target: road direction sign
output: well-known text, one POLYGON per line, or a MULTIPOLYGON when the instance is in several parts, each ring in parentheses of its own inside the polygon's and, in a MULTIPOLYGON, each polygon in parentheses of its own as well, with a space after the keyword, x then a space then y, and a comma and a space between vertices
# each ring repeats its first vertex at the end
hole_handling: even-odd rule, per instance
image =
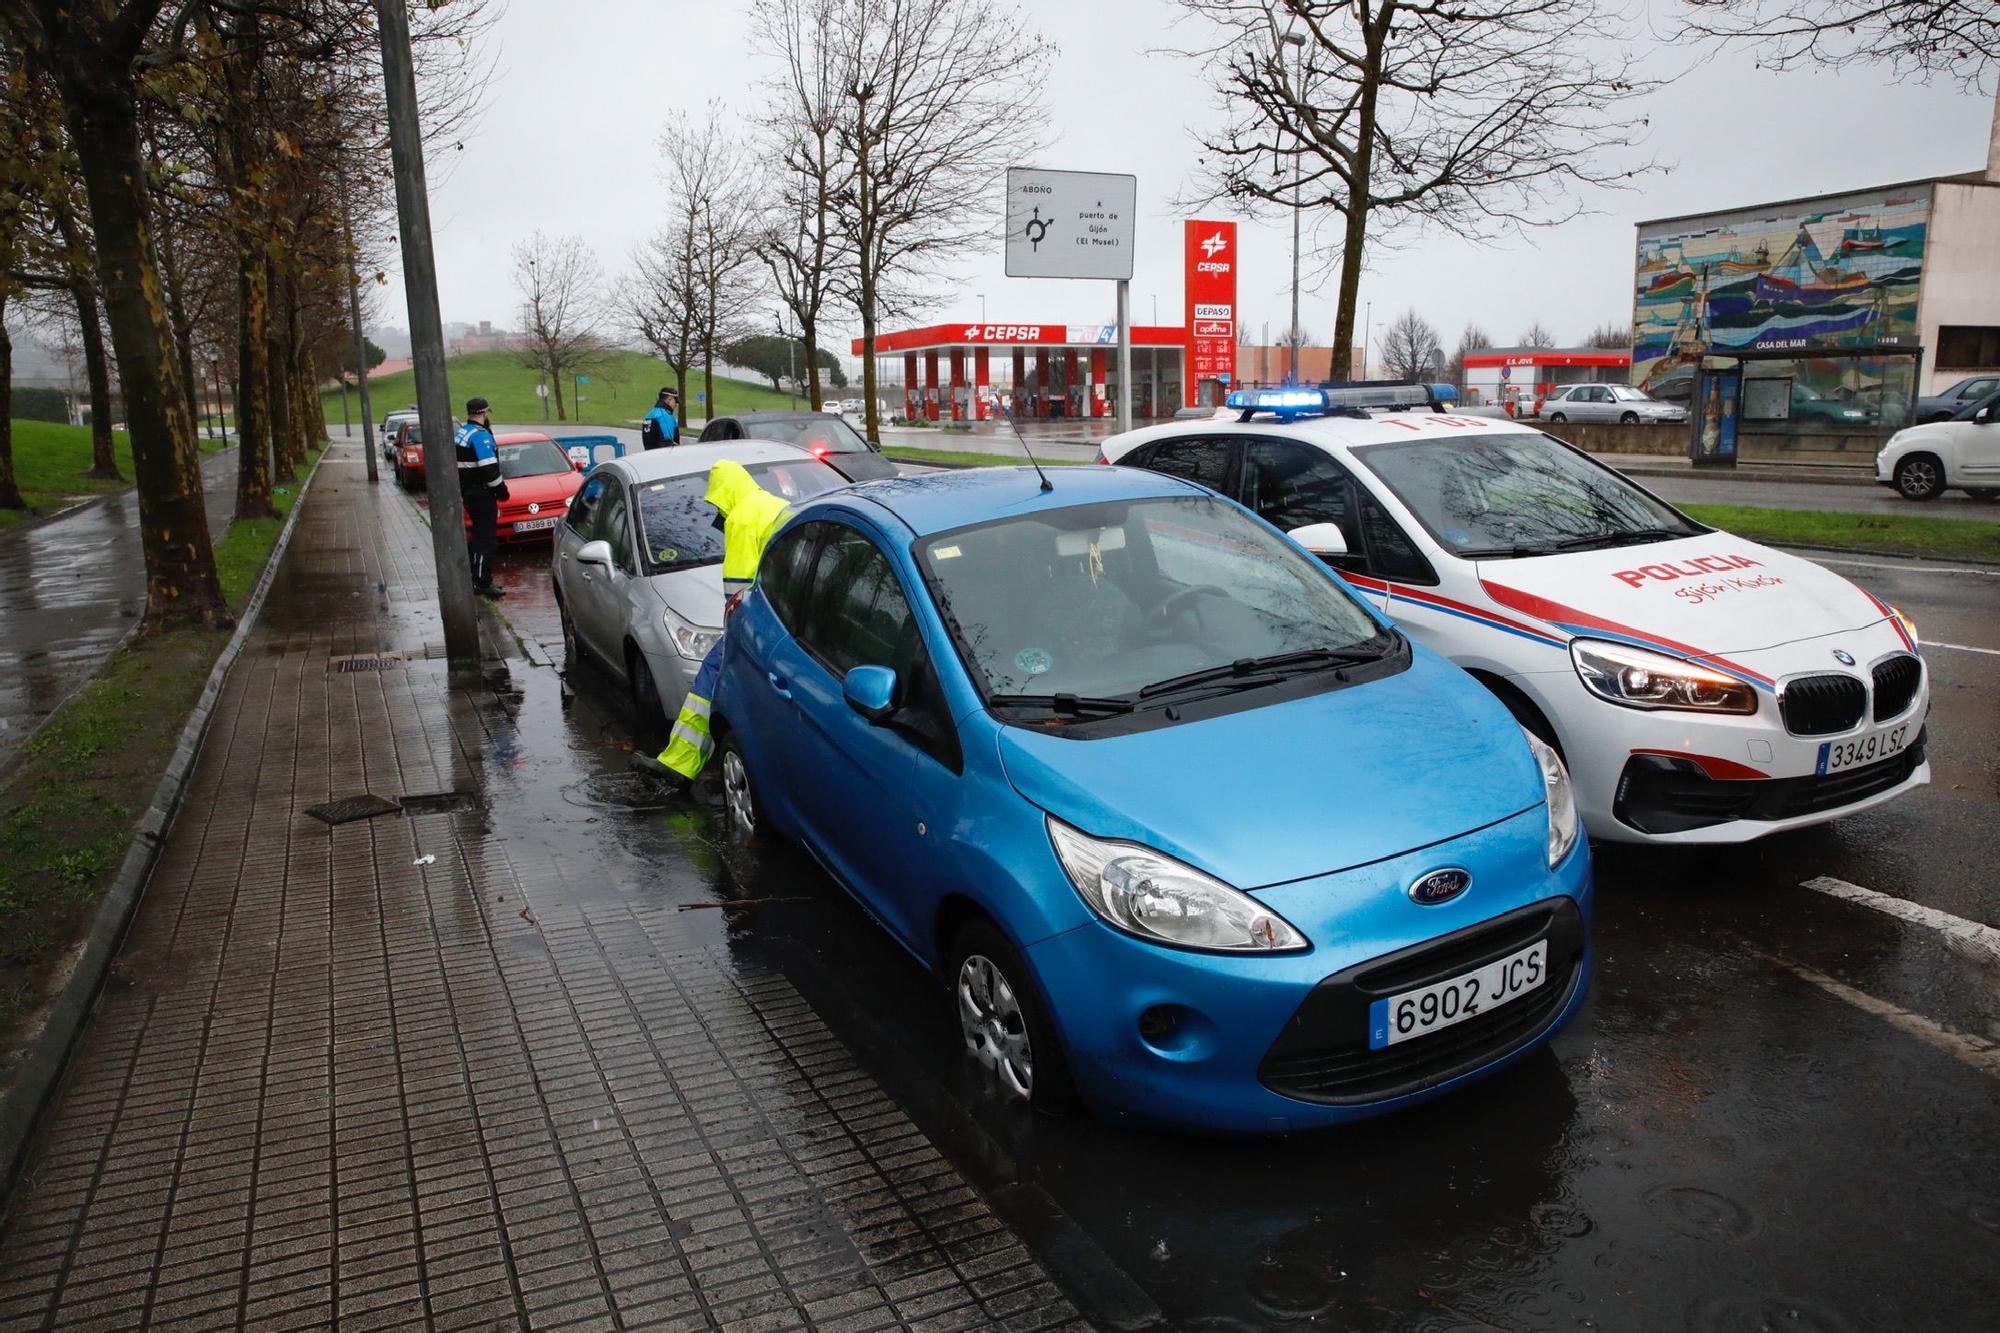
POLYGON ((1007 184, 1005 270, 1008 276, 1058 278, 1129 280, 1132 275, 1136 218, 1136 176, 1010 167, 1007 184))
POLYGON ((587 383, 592 382, 592 377, 587 375, 580 375, 575 377, 575 383, 587 383))
POLYGON ((548 386, 544 383, 539 383, 535 386, 537 397, 545 399, 548 397, 548 386))

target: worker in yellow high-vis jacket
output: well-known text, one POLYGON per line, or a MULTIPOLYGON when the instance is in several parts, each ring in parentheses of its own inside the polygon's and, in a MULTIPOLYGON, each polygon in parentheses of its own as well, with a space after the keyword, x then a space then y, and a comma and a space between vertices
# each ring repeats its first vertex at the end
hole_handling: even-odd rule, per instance
MULTIPOLYGON (((712 465, 705 497, 724 517, 724 555, 721 569, 725 623, 753 584, 764 548, 792 513, 787 501, 762 489, 740 464, 724 459, 712 465)), ((665 749, 656 758, 634 755, 633 766, 679 783, 690 783, 697 777, 715 749, 709 726, 713 697, 727 640, 726 631, 704 658, 673 726, 665 749)))

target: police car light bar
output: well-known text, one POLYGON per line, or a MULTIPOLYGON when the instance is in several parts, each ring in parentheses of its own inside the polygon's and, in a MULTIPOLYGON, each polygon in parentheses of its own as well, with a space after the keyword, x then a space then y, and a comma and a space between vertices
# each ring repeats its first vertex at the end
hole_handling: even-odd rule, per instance
POLYGON ((1335 414, 1365 416, 1369 410, 1388 411, 1424 408, 1440 411, 1458 396, 1454 386, 1424 384, 1408 381, 1327 381, 1317 388, 1288 387, 1238 390, 1227 395, 1225 406, 1243 413, 1245 420, 1258 413, 1274 414, 1282 418, 1335 414))

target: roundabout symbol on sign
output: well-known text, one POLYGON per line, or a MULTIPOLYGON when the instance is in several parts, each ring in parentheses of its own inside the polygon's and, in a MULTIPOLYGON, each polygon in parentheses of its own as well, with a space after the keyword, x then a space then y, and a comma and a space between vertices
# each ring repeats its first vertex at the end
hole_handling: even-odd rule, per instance
POLYGON ((1039 218, 1039 206, 1035 206, 1030 222, 1026 224, 1024 231, 1031 244, 1032 249, 1038 251, 1040 241, 1045 238, 1051 227, 1051 222, 1039 218))

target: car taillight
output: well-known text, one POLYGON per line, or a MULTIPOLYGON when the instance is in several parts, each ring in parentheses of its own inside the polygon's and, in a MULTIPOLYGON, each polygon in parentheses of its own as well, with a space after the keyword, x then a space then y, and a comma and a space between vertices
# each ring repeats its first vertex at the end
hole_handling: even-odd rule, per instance
POLYGON ((1110 461, 1101 448, 1095 455, 1093 462, 1102 465, 1108 465, 1110 461))

